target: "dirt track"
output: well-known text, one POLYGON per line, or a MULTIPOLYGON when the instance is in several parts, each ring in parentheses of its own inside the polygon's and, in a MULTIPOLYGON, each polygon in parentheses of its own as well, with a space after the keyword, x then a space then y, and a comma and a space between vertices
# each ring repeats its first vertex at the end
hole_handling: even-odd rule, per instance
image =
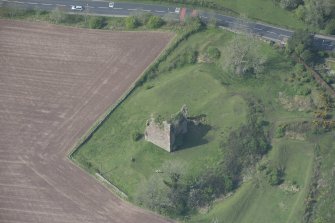
POLYGON ((0 20, 0 222, 50 223, 57 222, 79 223, 94 222, 146 223, 167 221, 151 213, 133 206, 119 199, 91 177, 71 163, 66 157, 69 150, 103 112, 121 96, 153 59, 157 56, 173 36, 165 33, 123 32, 112 32, 69 28, 50 25, 4 20, 0 20))

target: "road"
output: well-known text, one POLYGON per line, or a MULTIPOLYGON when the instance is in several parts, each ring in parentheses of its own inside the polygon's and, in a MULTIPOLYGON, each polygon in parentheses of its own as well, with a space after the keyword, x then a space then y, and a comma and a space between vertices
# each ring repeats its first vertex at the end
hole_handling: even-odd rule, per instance
MULTIPOLYGON (((51 10, 57 7, 63 8, 67 11, 71 11, 71 5, 84 5, 85 10, 79 13, 87 13, 107 15, 118 16, 127 16, 138 11, 149 12, 161 16, 168 14, 172 14, 178 18, 178 14, 175 7, 134 3, 129 3, 115 2, 114 7, 109 9, 108 2, 100 1, 91 1, 61 0, 37 0, 23 1, 1 0, 5 6, 6 4, 13 5, 21 5, 24 7, 35 7, 46 10, 51 10)), ((209 13, 205 11, 199 12, 199 16, 206 22, 212 19, 216 20, 218 25, 220 26, 229 28, 233 30, 247 31, 272 41, 279 42, 287 40, 293 33, 293 31, 273 26, 267 24, 242 20, 234 17, 213 13, 209 13)), ((319 49, 335 51, 335 37, 330 37, 319 35, 315 35, 315 44, 319 49)), ((188 8, 186 11, 189 16, 194 11, 188 8)))
MULTIPOLYGON (((84 11, 77 11, 77 13, 86 13, 110 16, 127 16, 139 11, 146 12, 161 16, 168 14, 177 19, 179 18, 179 13, 175 11, 177 7, 146 4, 134 3, 115 2, 114 7, 110 8, 107 1, 100 1, 92 0, 94 1, 71 0, 30 0, 26 1, 22 0, 17 1, 11 0, 0 0, 0 6, 16 6, 27 8, 37 8, 45 10, 51 10, 57 7, 61 8, 66 11, 71 11, 71 5, 80 5, 84 6, 84 11)), ((257 35, 269 40, 282 43, 292 36, 293 31, 262 23, 242 20, 238 18, 211 12, 201 11, 200 10, 199 15, 203 21, 207 22, 212 19, 216 20, 219 26, 239 31, 246 31, 257 35)), ((335 37, 331 36, 315 35, 314 40, 315 46, 321 50, 335 51, 335 37)), ((190 16, 194 10, 190 8, 186 8, 186 14, 190 16)))

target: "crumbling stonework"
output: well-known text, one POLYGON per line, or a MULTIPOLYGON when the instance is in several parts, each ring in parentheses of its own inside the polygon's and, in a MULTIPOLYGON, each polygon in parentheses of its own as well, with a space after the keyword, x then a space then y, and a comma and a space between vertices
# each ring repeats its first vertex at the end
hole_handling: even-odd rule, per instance
POLYGON ((169 152, 174 152, 177 148, 177 140, 181 138, 185 134, 187 133, 187 125, 188 121, 187 116, 187 107, 184 105, 181 110, 181 111, 176 114, 169 120, 165 120, 160 123, 152 117, 148 120, 145 132, 145 140, 146 140, 160 147, 169 152))

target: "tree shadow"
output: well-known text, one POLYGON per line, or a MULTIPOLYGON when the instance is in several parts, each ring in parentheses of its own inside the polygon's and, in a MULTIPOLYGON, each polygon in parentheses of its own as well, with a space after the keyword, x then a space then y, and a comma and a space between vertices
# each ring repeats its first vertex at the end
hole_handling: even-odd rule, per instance
POLYGON ((186 134, 181 135, 179 139, 176 140, 180 142, 176 150, 181 150, 203 145, 209 142, 208 140, 203 137, 213 128, 209 125, 201 122, 197 122, 191 119, 188 123, 188 130, 186 134))
POLYGON ((284 71, 290 70, 291 65, 290 65, 288 61, 284 59, 280 56, 276 55, 277 56, 273 56, 269 58, 268 58, 264 65, 264 73, 273 72, 273 70, 284 71))

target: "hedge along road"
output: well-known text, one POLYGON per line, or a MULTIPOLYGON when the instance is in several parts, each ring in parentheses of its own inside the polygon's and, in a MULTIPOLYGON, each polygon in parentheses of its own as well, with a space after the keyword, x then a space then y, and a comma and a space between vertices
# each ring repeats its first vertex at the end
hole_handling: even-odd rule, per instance
MULTIPOLYGON (((67 0, 33 0, 25 1, 21 0, 17 1, 9 0, 0 0, 0 4, 2 1, 2 6, 15 6, 19 5, 22 7, 28 8, 33 7, 45 10, 51 10, 57 7, 63 8, 66 11, 71 11, 71 5, 81 5, 85 10, 76 12, 81 13, 86 13, 103 15, 108 16, 127 16, 137 11, 141 11, 151 13, 156 15, 163 16, 168 13, 174 14, 178 19, 178 14, 183 10, 175 10, 178 8, 171 6, 172 7, 166 6, 135 3, 114 2, 113 8, 109 7, 109 2, 103 1, 89 1, 67 0)), ((219 26, 226 27, 236 30, 246 31, 262 37, 265 39, 277 42, 284 42, 293 35, 293 31, 291 30, 285 29, 262 23, 248 21, 233 17, 224 15, 218 13, 208 12, 201 10, 198 14, 204 22, 208 22, 214 18, 219 26)), ((335 36, 314 35, 314 45, 321 50, 335 51, 335 36)), ((191 16, 193 10, 189 8, 186 8, 186 14, 191 16)))
POLYGON ((0 222, 51 223, 161 223, 170 221, 150 212, 134 206, 120 199, 92 177, 76 166, 67 158, 68 152, 79 139, 105 111, 121 97, 145 69, 159 54, 172 38, 174 34, 163 32, 115 32, 73 28, 54 25, 10 20, 0 20, 0 188, 0 222))

